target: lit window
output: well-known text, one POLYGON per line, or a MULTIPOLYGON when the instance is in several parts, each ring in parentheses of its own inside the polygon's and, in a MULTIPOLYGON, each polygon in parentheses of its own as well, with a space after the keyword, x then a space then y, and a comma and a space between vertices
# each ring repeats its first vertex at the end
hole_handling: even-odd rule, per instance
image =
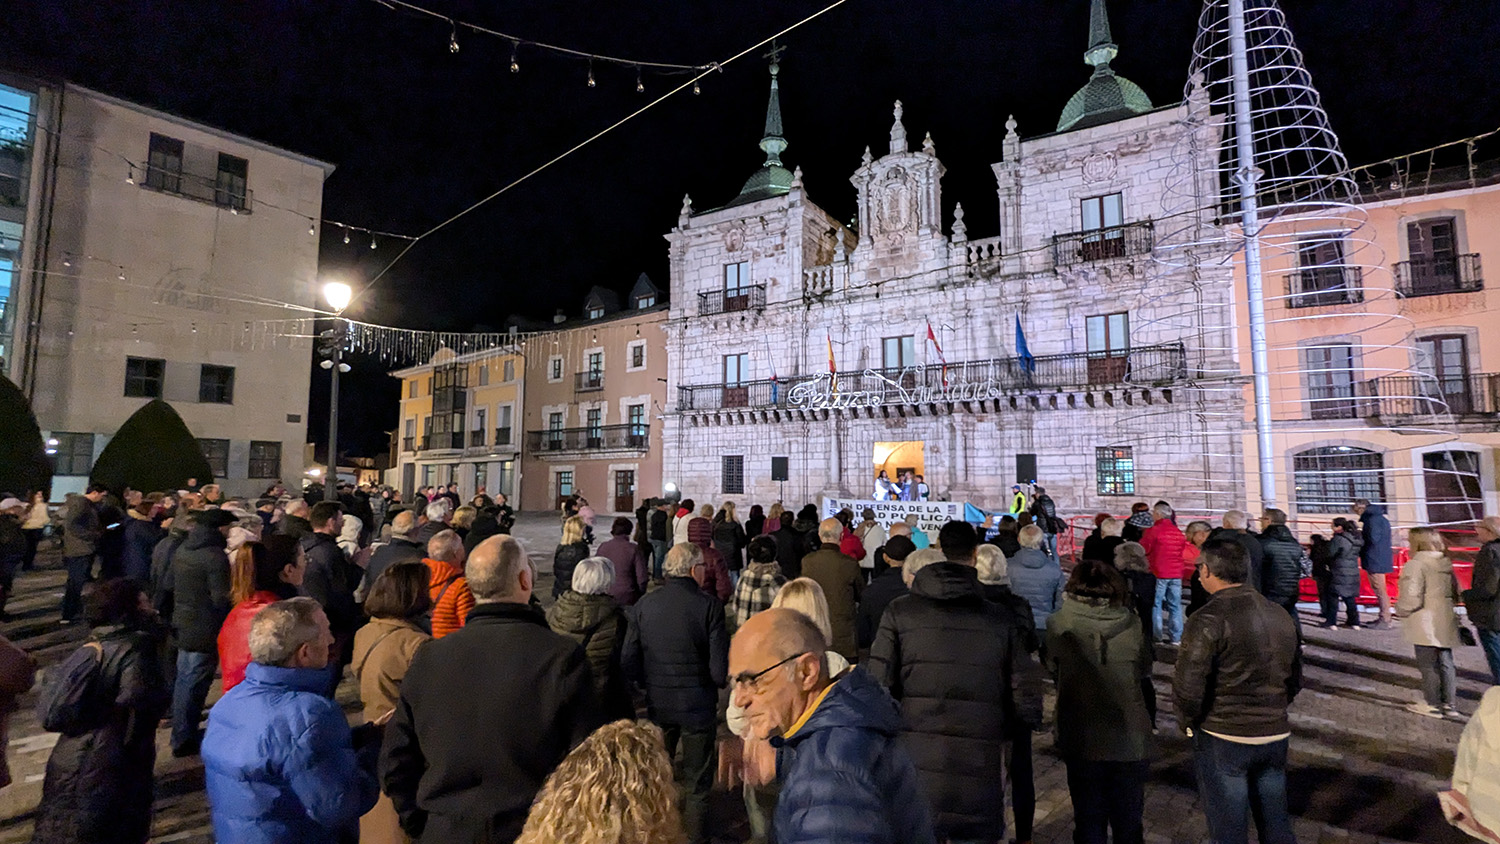
POLYGON ((1102 496, 1135 495, 1135 485, 1133 455, 1133 447, 1096 447, 1096 475, 1097 493, 1102 496))
POLYGON ((1309 449, 1293 455, 1294 497, 1298 514, 1318 513, 1339 514, 1347 513, 1353 501, 1361 498, 1378 503, 1385 503, 1383 455, 1370 450, 1348 446, 1329 446, 1309 449))
POLYGON ((53 432, 50 437, 58 442, 48 450, 53 451, 54 474, 61 476, 87 476, 92 469, 94 433, 53 432))

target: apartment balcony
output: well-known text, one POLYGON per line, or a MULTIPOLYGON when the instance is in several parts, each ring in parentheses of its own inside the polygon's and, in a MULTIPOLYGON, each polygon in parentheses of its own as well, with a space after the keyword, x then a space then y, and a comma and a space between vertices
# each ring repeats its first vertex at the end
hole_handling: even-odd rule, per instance
POLYGON ((494 444, 497 448, 502 447, 513 446, 512 435, 512 428, 508 426, 504 427, 498 427, 494 429, 494 444))
POLYGON ((940 402, 979 401, 1045 392, 1167 386, 1186 379, 1185 349, 1180 343, 1135 348, 1111 353, 1078 353, 1022 358, 1007 358, 894 369, 874 369, 730 384, 678 386, 677 411, 687 413, 732 409, 797 409, 915 405, 940 402))
POLYGON ((1465 254, 1435 258, 1425 257, 1399 262, 1395 266, 1396 291, 1399 296, 1408 298, 1483 290, 1482 268, 1479 253, 1465 254))
POLYGON ((423 451, 452 450, 463 450, 465 442, 464 432, 453 432, 451 433, 434 433, 423 436, 418 450, 423 451))
POLYGON ((716 290, 698 294, 698 314, 704 316, 764 309, 765 305, 766 285, 749 285, 729 290, 716 290))
POLYGON ((604 375, 602 371, 588 371, 575 374, 575 393, 592 392, 603 390, 604 375))
POLYGON ((417 438, 415 437, 410 436, 402 438, 402 452, 415 452, 417 449, 417 438))
POLYGON ((1479 425, 1490 431, 1500 417, 1500 374, 1488 373, 1438 379, 1420 376, 1386 376, 1365 381, 1356 385, 1357 413, 1372 425, 1397 426, 1420 420, 1451 419, 1458 425, 1479 425))
POLYGON ((169 169, 147 164, 139 182, 142 188, 176 195, 229 209, 236 213, 250 213, 253 209, 253 191, 247 188, 236 188, 221 182, 216 176, 194 174, 177 169, 169 169))
POLYGON ((530 431, 526 432, 526 451, 529 455, 542 457, 586 455, 590 453, 617 452, 643 453, 649 449, 649 425, 623 425, 562 429, 551 429, 530 431))
POLYGON ((1342 305, 1362 302, 1364 298, 1362 284, 1363 270, 1358 267, 1310 267, 1285 275, 1286 296, 1285 307, 1294 309, 1342 305))
POLYGON ((1154 223, 1148 220, 1109 227, 1053 236, 1052 243, 1054 266, 1061 267, 1092 263, 1150 253, 1154 247, 1154 223))

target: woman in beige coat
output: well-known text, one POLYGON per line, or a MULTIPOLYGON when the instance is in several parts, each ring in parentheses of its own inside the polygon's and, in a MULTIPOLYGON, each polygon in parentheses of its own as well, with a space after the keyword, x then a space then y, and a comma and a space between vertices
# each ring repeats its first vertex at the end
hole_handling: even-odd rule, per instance
POLYGON ((1455 717, 1455 672, 1452 649, 1459 645, 1459 623, 1454 608, 1459 596, 1458 586, 1450 559, 1445 554, 1445 543, 1437 531, 1430 528, 1413 528, 1409 533, 1410 558, 1401 571, 1396 612, 1402 619, 1401 627, 1404 640, 1414 646, 1417 666, 1421 674, 1423 700, 1405 706, 1411 712, 1432 718, 1455 717))
MULTIPOLYGON (((391 565, 376 579, 365 602, 365 609, 372 621, 359 630, 354 639, 352 667, 358 681, 366 720, 383 723, 383 718, 395 708, 404 676, 418 648, 431 638, 418 622, 431 606, 429 589, 430 569, 420 562, 391 565)), ((360 844, 410 844, 411 840, 400 828, 397 814, 388 795, 382 794, 373 809, 360 819, 360 844)))

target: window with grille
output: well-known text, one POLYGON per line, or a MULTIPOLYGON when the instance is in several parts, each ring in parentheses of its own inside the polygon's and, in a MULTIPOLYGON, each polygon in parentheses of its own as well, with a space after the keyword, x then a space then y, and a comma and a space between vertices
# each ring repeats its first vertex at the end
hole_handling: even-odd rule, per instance
POLYGON ((282 443, 273 441, 251 441, 249 451, 249 460, 248 477, 253 479, 270 478, 276 478, 280 477, 282 443))
POLYGON ((633 404, 628 406, 627 411, 627 421, 630 428, 630 432, 632 436, 645 436, 647 432, 647 426, 645 420, 645 405, 641 404, 633 404))
POLYGON ((597 319, 603 317, 605 314, 605 308, 596 306, 589 308, 586 315, 588 319, 597 319))
POLYGON ((1370 450, 1349 446, 1329 446, 1305 450, 1293 455, 1294 495, 1298 513, 1347 513, 1353 501, 1362 498, 1377 503, 1385 503, 1383 455, 1370 450))
POLYGON ((644 295, 637 297, 636 302, 637 309, 646 309, 655 306, 658 297, 654 295, 644 295))
POLYGON ((1353 345, 1337 343, 1305 348, 1310 418, 1318 419, 1351 418, 1355 416, 1356 409, 1353 394, 1353 345))
POLYGON ((596 377, 602 373, 603 361, 603 352, 590 352, 587 358, 588 372, 591 377, 596 377))
POLYGON ((179 194, 181 190, 184 145, 183 140, 153 133, 150 135, 146 179, 145 183, 148 187, 179 194))
POLYGON ((1097 493, 1102 496, 1123 495, 1135 495, 1135 485, 1133 455, 1133 447, 1096 447, 1096 475, 1097 493))
POLYGON ((569 496, 573 494, 574 472, 567 470, 556 471, 556 478, 557 494, 559 498, 569 496))
POLYGON ((53 451, 54 474, 61 476, 87 476, 92 469, 94 433, 54 432, 49 438, 56 441, 55 445, 49 444, 49 450, 53 451))
POLYGON ((248 160, 235 156, 219 153, 215 189, 215 202, 220 206, 243 210, 247 207, 247 192, 248 160))
POLYGON ((744 494, 744 457, 740 455, 727 455, 722 458, 721 492, 725 494, 744 494))
POLYGON ((234 367, 205 364, 201 366, 199 397, 200 403, 232 404, 235 371, 234 367))
POLYGON ((158 359, 128 357, 126 363, 126 372, 124 388, 124 397, 161 398, 164 376, 164 360, 158 359))
POLYGON ((228 476, 228 461, 230 440, 224 439, 217 439, 199 438, 198 442, 215 478, 222 479, 228 476))

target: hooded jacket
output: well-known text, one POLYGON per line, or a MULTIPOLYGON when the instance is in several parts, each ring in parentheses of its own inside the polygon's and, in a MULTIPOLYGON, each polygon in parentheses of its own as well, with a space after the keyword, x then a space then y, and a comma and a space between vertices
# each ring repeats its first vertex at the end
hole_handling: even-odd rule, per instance
POLYGON ((1059 563, 1047 554, 1037 549, 1022 548, 1009 560, 1008 569, 1011 591, 1030 602, 1035 626, 1038 631, 1046 630, 1047 618, 1061 606, 1065 579, 1059 563))
POLYGON ((705 593, 717 597, 721 603, 727 602, 731 596, 732 586, 726 563, 719 554, 713 543, 713 525, 709 519, 695 516, 688 524, 688 541, 698 546, 703 553, 704 563, 704 580, 702 588, 705 593))
POLYGON ((903 725, 894 700, 863 668, 855 668, 829 686, 793 726, 770 742, 778 749, 777 770, 782 787, 773 819, 777 844, 934 844, 935 836, 927 801, 922 799, 916 767, 899 739, 903 725))
POLYGON ((1060 609, 1050 617, 1047 626, 1046 663, 1057 680, 1058 694, 1055 722, 1057 751, 1066 759, 1116 762, 1139 761, 1148 757, 1152 727, 1140 681, 1150 678, 1154 658, 1135 613, 1128 607, 1103 605, 1067 594, 1060 609))
POLYGON ((1393 552, 1391 527, 1384 505, 1370 503, 1359 517, 1363 542, 1359 552, 1360 563, 1367 572, 1374 574, 1388 574, 1394 570, 1393 552))
POLYGON ((630 717, 634 714, 628 686, 625 682, 621 665, 621 652, 627 628, 626 617, 609 594, 584 595, 569 589, 545 612, 548 625, 555 632, 576 641, 583 648, 591 670, 594 688, 607 720, 630 717))
POLYGON ((936 831, 939 838, 996 840, 1004 836, 1004 768, 1006 742, 1021 723, 1036 727, 1042 720, 1042 686, 1040 670, 1025 648, 1025 636, 1012 611, 986 600, 974 566, 942 561, 922 568, 913 580, 910 594, 890 602, 882 618, 867 662, 870 676, 887 688, 900 705, 905 724, 905 744, 918 770, 920 783, 933 811, 936 831))
POLYGON ((1264 553, 1262 573, 1262 593, 1272 600, 1279 602, 1296 597, 1299 593, 1303 549, 1287 526, 1274 524, 1267 527, 1259 536, 1264 553))
POLYGON ((1413 553, 1402 569, 1399 580, 1399 590, 1395 610, 1402 618, 1401 630, 1403 640, 1414 645, 1452 649, 1459 646, 1459 624, 1454 610, 1459 594, 1451 560, 1440 551, 1419 551, 1413 553))
POLYGON ((357 753, 347 720, 339 704, 323 695, 328 682, 326 670, 269 666, 253 663, 246 669, 246 679, 213 705, 202 748, 206 790, 217 840, 226 844, 271 844, 294 841, 305 844, 333 844, 356 827, 358 818, 374 806, 379 792, 373 771, 377 742, 357 753))
POLYGON ((230 563, 226 552, 227 540, 218 528, 205 525, 194 525, 190 530, 186 539, 172 556, 173 604, 172 624, 176 631, 178 648, 184 652, 216 653, 218 633, 230 609, 230 563))
POLYGON ((1330 559, 1329 563, 1331 584, 1335 594, 1341 598, 1357 598, 1360 592, 1361 584, 1358 552, 1361 542, 1360 535, 1347 530, 1343 532, 1335 532, 1329 542, 1330 559))

